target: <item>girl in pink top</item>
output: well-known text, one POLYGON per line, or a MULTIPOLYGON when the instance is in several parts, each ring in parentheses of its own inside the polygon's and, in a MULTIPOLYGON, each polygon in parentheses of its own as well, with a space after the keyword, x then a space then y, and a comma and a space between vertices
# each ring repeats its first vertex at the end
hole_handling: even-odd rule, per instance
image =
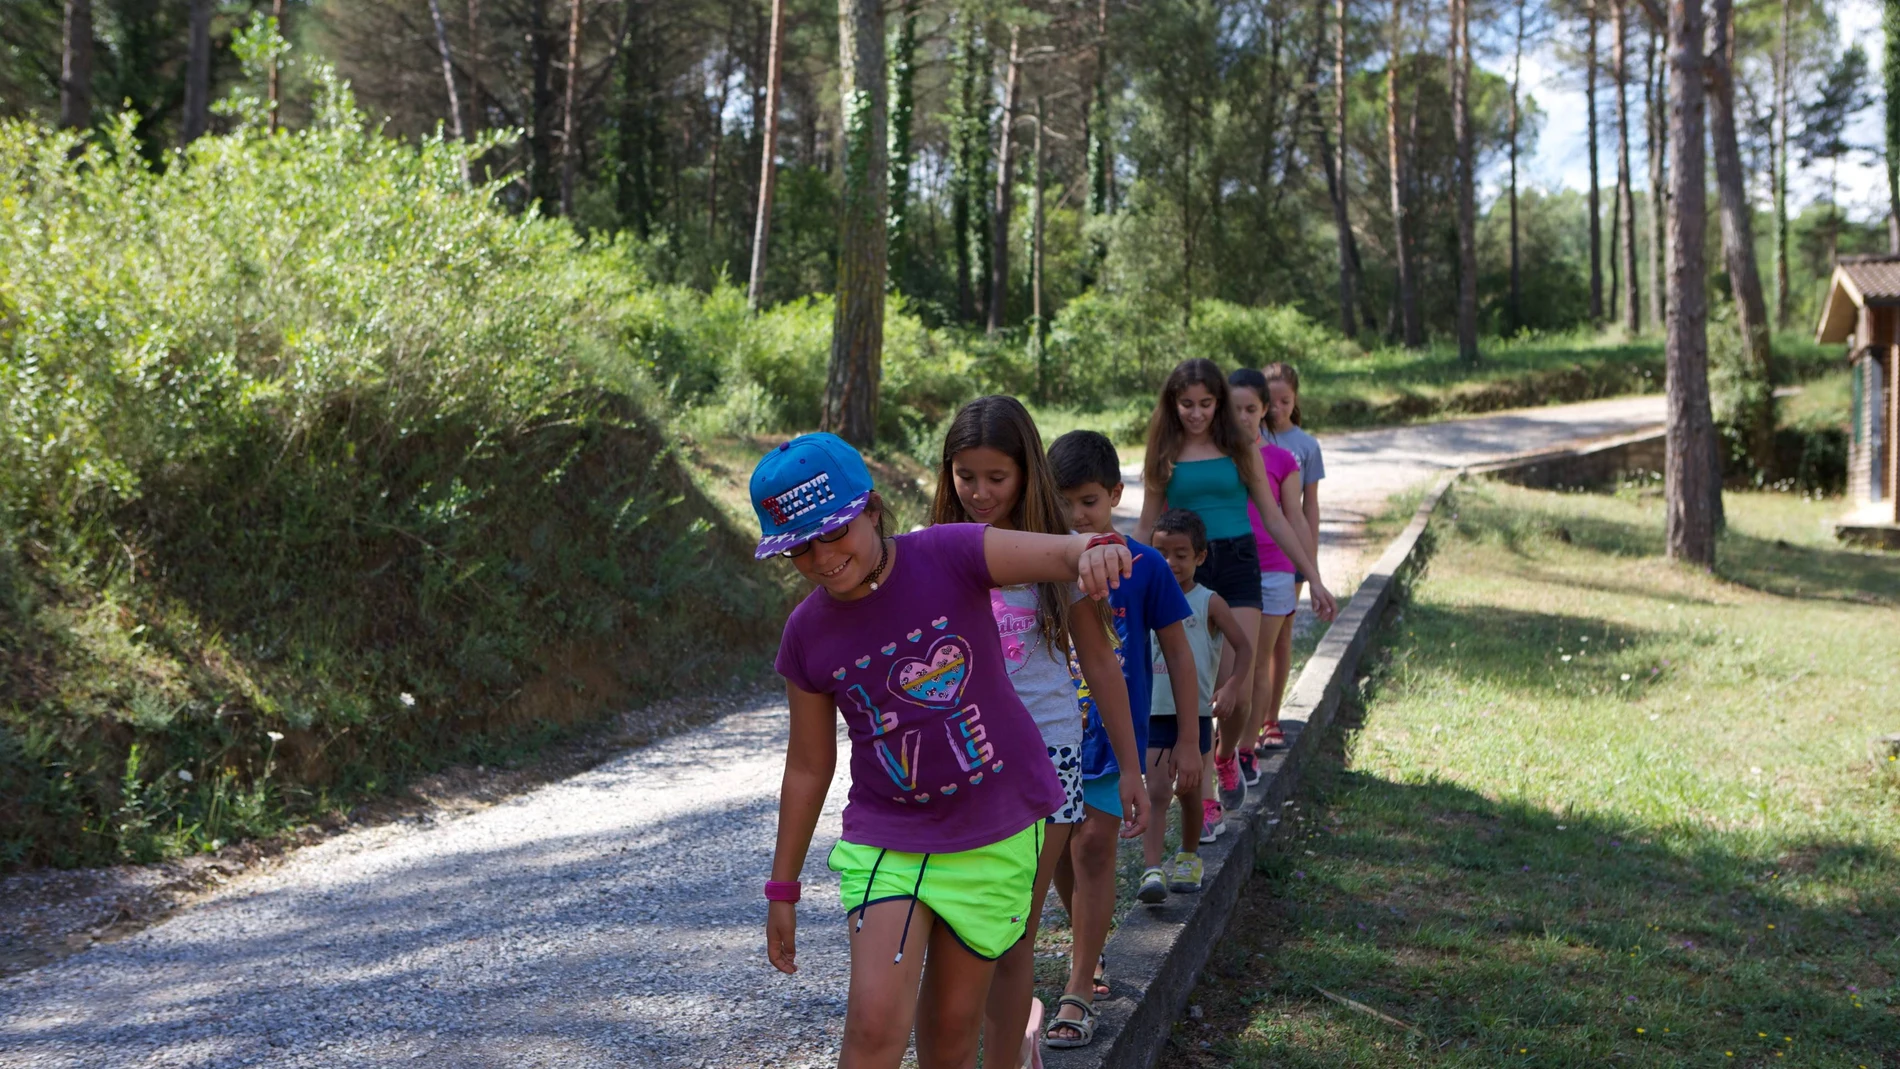
MULTIPOLYGON (((1283 747, 1285 738, 1279 726, 1279 712, 1287 677, 1287 654, 1290 650, 1292 622, 1298 601, 1296 567, 1266 531, 1257 513, 1250 510, 1260 558, 1263 609, 1257 649, 1262 652, 1252 679, 1252 700, 1246 725, 1236 739, 1242 771, 1251 786, 1259 777, 1255 747, 1283 747)), ((1239 369, 1228 376, 1235 415, 1245 433, 1253 434, 1268 472, 1270 488, 1286 516, 1302 516, 1304 484, 1298 458, 1290 451, 1267 441, 1262 432, 1270 390, 1264 374, 1256 369, 1239 369)), ((1305 552, 1317 560, 1317 539, 1302 538, 1305 552)), ((1296 535, 1306 536, 1311 533, 1307 524, 1293 523, 1296 535)))

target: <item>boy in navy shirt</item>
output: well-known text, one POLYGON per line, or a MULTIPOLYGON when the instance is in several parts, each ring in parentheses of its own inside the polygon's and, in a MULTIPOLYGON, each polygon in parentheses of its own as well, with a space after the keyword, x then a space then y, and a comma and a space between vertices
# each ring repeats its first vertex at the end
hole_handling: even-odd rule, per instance
MULTIPOLYGON (((1090 702, 1082 753, 1086 815, 1056 873, 1055 884, 1071 916, 1073 939, 1072 966, 1066 993, 1094 1002, 1108 995, 1096 967, 1111 924, 1115 902, 1117 839, 1122 814, 1118 796, 1120 775, 1140 775, 1146 769, 1124 770, 1117 766, 1098 715, 1090 702)), ((1133 573, 1110 597, 1120 643, 1118 654, 1127 683, 1138 754, 1147 752, 1153 676, 1149 631, 1156 633, 1179 708, 1195 708, 1199 700, 1195 658, 1182 622, 1193 615, 1165 560, 1155 549, 1130 540, 1127 545, 1134 557, 1133 573)), ((1047 453, 1059 489, 1069 506, 1071 527, 1082 533, 1112 533, 1113 511, 1123 492, 1118 455, 1109 439, 1097 432, 1077 430, 1057 438, 1047 453)), ((1081 1019, 1066 1016, 1073 1004, 1063 1006, 1045 1032, 1051 1048, 1084 1046, 1093 1038, 1094 1014, 1081 1019)), ((1196 739, 1187 739, 1176 749, 1177 779, 1186 790, 1197 787, 1203 764, 1196 739)))

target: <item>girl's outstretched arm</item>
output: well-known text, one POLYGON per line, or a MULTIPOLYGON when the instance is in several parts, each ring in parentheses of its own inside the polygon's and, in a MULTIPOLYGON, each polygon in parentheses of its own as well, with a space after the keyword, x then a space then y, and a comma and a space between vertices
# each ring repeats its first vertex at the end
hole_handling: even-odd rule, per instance
POLYGON ((1314 609, 1321 619, 1330 621, 1336 613, 1336 603, 1320 578, 1316 555, 1307 551, 1305 538, 1287 518, 1273 497, 1258 450, 1247 450, 1251 455, 1250 462, 1239 466, 1253 501, 1269 534, 1311 584, 1311 598, 1314 609))
POLYGON ((1089 548, 1089 543, 1095 536, 1086 534, 1048 535, 990 528, 984 531, 985 560, 997 587, 1046 582, 1064 583, 1078 580, 1086 594, 1099 600, 1120 585, 1120 580, 1132 574, 1132 558, 1125 544, 1105 544, 1089 548))
MULTIPOLYGON (((785 769, 782 781, 776 848, 769 878, 776 881, 793 882, 799 879, 836 764, 836 704, 831 696, 809 693, 788 682, 787 687, 790 720, 785 769)), ((788 974, 795 973, 795 904, 788 902, 769 902, 766 931, 768 959, 773 966, 788 974)))
POLYGON ((1137 747, 1126 683, 1109 632, 1101 623, 1092 606, 1072 614, 1072 639, 1077 660, 1099 713, 1121 774, 1119 787, 1123 809, 1121 838, 1134 838, 1142 833, 1150 816, 1147 812, 1147 795, 1140 772, 1142 755, 1137 747))
POLYGON ((1245 703, 1250 696, 1241 693, 1241 682, 1248 679, 1253 656, 1252 646, 1226 601, 1216 594, 1209 597, 1210 623, 1232 650, 1231 666, 1225 676, 1218 680, 1214 702, 1218 710, 1229 710, 1245 703))

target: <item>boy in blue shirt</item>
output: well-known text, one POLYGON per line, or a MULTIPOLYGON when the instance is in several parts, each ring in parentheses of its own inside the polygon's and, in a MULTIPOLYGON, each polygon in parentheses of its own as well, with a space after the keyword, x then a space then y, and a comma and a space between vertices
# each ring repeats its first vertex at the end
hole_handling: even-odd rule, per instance
MULTIPOLYGON (((1095 971, 1114 913, 1118 832, 1120 826, 1119 777, 1144 773, 1145 769, 1120 770, 1111 751, 1098 712, 1089 703, 1082 755, 1086 814, 1058 868, 1054 882, 1071 916, 1073 943, 1071 970, 1066 993, 1093 1002, 1108 994, 1095 971)), ((1152 548, 1130 540, 1127 545, 1134 557, 1133 573, 1109 598, 1120 641, 1118 653, 1127 684, 1138 754, 1147 752, 1153 676, 1149 631, 1155 631, 1180 709, 1198 707, 1197 664, 1182 622, 1193 614, 1165 559, 1152 548)), ((1097 432, 1077 430, 1061 436, 1049 447, 1048 458, 1059 489, 1069 506, 1072 529, 1085 533, 1111 533, 1114 509, 1123 491, 1118 455, 1109 439, 1097 432)), ((1084 1046, 1093 1038, 1094 1014, 1070 1018, 1074 1003, 1067 1003, 1049 1023, 1045 1035, 1051 1048, 1084 1046)), ((1197 789, 1203 765, 1196 739, 1184 739, 1175 751, 1177 782, 1185 789, 1197 789)))

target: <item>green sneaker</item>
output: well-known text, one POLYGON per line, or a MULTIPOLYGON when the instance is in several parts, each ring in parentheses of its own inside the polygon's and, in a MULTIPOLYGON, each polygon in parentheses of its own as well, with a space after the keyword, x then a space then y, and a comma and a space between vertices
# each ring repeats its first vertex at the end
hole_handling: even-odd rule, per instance
POLYGON ((1144 871, 1137 895, 1138 900, 1144 903, 1154 904, 1166 901, 1168 889, 1164 882, 1163 870, 1159 867, 1150 867, 1144 871))
POLYGON ((1177 893, 1195 893, 1200 891, 1203 877, 1203 863, 1197 854, 1182 852, 1175 856, 1172 866, 1172 873, 1168 881, 1167 890, 1177 893))

